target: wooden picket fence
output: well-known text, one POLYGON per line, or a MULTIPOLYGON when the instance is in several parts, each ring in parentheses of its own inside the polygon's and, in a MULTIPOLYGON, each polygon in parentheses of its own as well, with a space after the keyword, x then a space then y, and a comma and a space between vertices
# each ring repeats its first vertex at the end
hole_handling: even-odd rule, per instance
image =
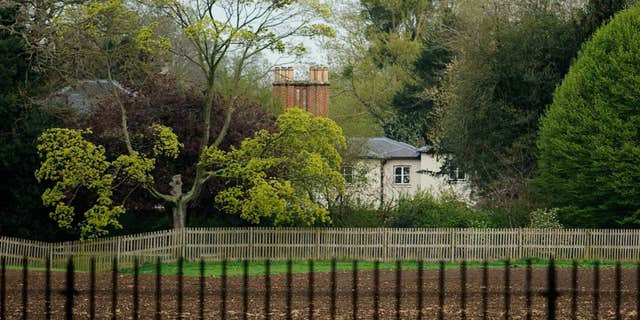
POLYGON ((181 255, 190 262, 202 258, 209 261, 228 260, 257 260, 314 259, 319 260, 335 258, 340 259, 378 260, 467 261, 528 258, 585 259, 632 261, 640 261, 640 230, 581 229, 460 229, 385 228, 187 228, 179 230, 170 230, 92 240, 51 243, 32 241, 14 238, 0 237, 0 255, 5 256, 9 265, 21 265, 23 257, 27 257, 31 266, 44 266, 46 259, 50 259, 54 268, 63 268, 68 256, 73 255, 79 269, 86 268, 90 257, 95 257, 97 269, 102 270, 110 269, 113 258, 117 258, 121 267, 131 266, 136 256, 142 264, 155 262, 158 257, 167 262, 174 261, 181 255))

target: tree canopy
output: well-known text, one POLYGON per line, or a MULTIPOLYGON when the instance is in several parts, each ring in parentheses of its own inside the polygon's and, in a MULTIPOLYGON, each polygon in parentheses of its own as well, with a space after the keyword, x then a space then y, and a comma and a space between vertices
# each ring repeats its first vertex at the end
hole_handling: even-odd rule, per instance
POLYGON ((561 208, 561 218, 566 225, 603 226, 637 225, 640 221, 640 81, 640 6, 635 6, 615 16, 612 21, 595 33, 590 41, 585 44, 561 85, 555 92, 552 105, 541 121, 540 133, 538 141, 539 155, 539 175, 536 180, 540 196, 548 206, 561 208))
POLYGON ((170 39, 158 32, 158 21, 150 22, 150 17, 145 17, 124 0, 109 0, 107 1, 90 1, 78 6, 69 6, 56 20, 56 63, 55 69, 62 78, 63 83, 69 83, 75 80, 96 79, 107 79, 129 85, 140 84, 150 75, 154 73, 166 61, 167 51, 171 46, 170 39))
POLYGON ((340 152, 346 148, 346 142, 341 129, 330 119, 319 117, 294 107, 278 117, 276 123, 278 130, 273 133, 264 130, 257 132, 253 138, 244 140, 239 148, 233 148, 228 153, 210 148, 203 157, 202 164, 215 175, 222 176, 225 180, 238 183, 217 194, 216 199, 228 212, 240 214, 242 218, 256 223, 265 218, 278 225, 311 225, 330 221, 327 208, 344 190, 344 179, 341 174, 342 159, 340 152))
MULTIPOLYGON (((239 147, 231 147, 230 151, 223 151, 216 147, 207 148, 198 163, 208 175, 219 178, 227 185, 215 195, 215 199, 228 213, 237 214, 244 219, 254 223, 267 219, 277 225, 310 225, 329 221, 327 206, 344 190, 344 180, 340 172, 342 161, 339 151, 346 147, 342 130, 331 120, 315 116, 294 107, 277 118, 277 131, 273 133, 266 130, 258 131, 253 138, 244 140, 239 147)), ((119 155, 114 159, 108 159, 104 148, 87 140, 90 130, 55 128, 45 131, 39 138, 38 150, 43 162, 35 174, 39 181, 49 181, 53 184, 42 193, 45 205, 55 208, 51 216, 63 229, 79 228, 84 239, 106 234, 110 228, 120 228, 118 218, 125 210, 125 206, 113 200, 113 190, 128 182, 144 186, 154 183, 153 171, 160 158, 176 158, 183 145, 169 128, 159 125, 151 125, 149 131, 150 145, 146 152, 119 155), (78 209, 73 205, 77 195, 96 199, 78 209)))
POLYGON ((341 95, 337 97, 343 103, 348 103, 353 110, 362 110, 374 120, 369 126, 377 126, 389 137, 417 145, 423 145, 430 142, 429 131, 433 101, 425 92, 437 84, 443 71, 450 58, 450 54, 443 44, 443 28, 449 16, 447 6, 438 6, 429 0, 405 1, 390 1, 362 0, 357 7, 349 9, 340 16, 343 28, 347 30, 348 36, 342 41, 335 45, 336 59, 341 69, 335 86, 341 95))
POLYGON ((456 56, 447 69, 446 81, 439 93, 437 117, 437 126, 433 128, 440 150, 450 153, 457 165, 466 169, 482 204, 499 208, 513 214, 517 221, 526 224, 526 214, 536 206, 529 182, 536 172, 538 121, 552 100, 553 92, 565 76, 583 41, 587 38, 591 28, 584 25, 584 20, 605 22, 610 11, 594 12, 599 6, 568 6, 565 1, 489 1, 468 2, 460 8, 458 31, 451 44, 456 56))
POLYGON ((21 23, 21 15, 22 9, 20 5, 1 4, 0 9, 0 69, 0 117, 2 121, 0 128, 0 175, 4 181, 0 185, 0 215, 3 219, 0 223, 0 234, 45 240, 51 240, 53 236, 61 236, 52 220, 47 217, 46 211, 40 204, 40 198, 43 188, 38 185, 33 173, 38 164, 35 143, 37 137, 45 128, 58 124, 52 113, 40 109, 31 102, 31 97, 37 95, 43 84, 42 78, 46 75, 37 67, 41 62, 20 32, 26 29, 26 25, 21 23))
MULTIPOLYGON (((162 123, 150 124, 144 128, 144 135, 152 147, 146 148, 136 143, 138 133, 133 131, 139 124, 133 123, 121 92, 112 84, 111 100, 119 110, 118 130, 112 132, 126 148, 124 152, 107 160, 106 151, 82 137, 90 131, 51 130, 41 137, 40 153, 44 163, 37 173, 40 180, 51 180, 55 185, 44 194, 45 204, 56 207, 53 215, 64 226, 69 226, 69 217, 77 216, 73 207, 64 202, 74 198, 77 188, 93 191, 96 201, 84 209, 83 237, 107 233, 106 226, 117 226, 116 217, 124 210, 111 199, 112 190, 125 183, 134 182, 159 202, 172 208, 175 229, 185 227, 188 207, 199 200, 207 183, 215 177, 198 164, 206 150, 220 150, 242 103, 243 77, 254 59, 266 51, 301 53, 306 49, 296 40, 301 37, 332 36, 334 31, 321 21, 330 14, 325 4, 317 1, 267 1, 215 0, 195 1, 162 0, 141 2, 122 0, 111 0, 104 2, 91 1, 67 7, 55 22, 59 58, 63 63, 60 68, 64 79, 81 80, 87 77, 104 77, 111 81, 123 79, 127 85, 142 83, 159 68, 155 58, 169 51, 176 57, 192 64, 201 75, 204 98, 190 124, 199 130, 197 155, 192 163, 176 168, 169 181, 157 181, 153 174, 160 159, 176 159, 183 145, 171 128, 162 123), (158 23, 149 21, 151 16, 170 20, 175 35, 168 37, 157 32, 158 23), (225 100, 221 114, 214 114, 217 96, 225 100), (84 153, 69 155, 64 150, 82 149, 84 153), (183 180, 183 175, 192 173, 188 180, 183 180), (101 216, 92 221, 90 217, 101 216)), ((167 60, 158 60, 166 65, 167 60)))

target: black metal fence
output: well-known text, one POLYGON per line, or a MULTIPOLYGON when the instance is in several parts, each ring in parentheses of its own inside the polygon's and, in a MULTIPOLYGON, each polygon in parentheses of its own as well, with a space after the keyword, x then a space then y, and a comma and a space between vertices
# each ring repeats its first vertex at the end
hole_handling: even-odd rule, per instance
POLYGON ((136 258, 133 268, 124 274, 119 271, 117 259, 113 259, 110 277, 96 272, 94 260, 90 260, 89 272, 77 272, 71 256, 64 271, 53 271, 48 260, 44 270, 30 270, 27 258, 19 268, 8 268, 4 258, 0 258, 0 319, 32 318, 57 319, 95 319, 98 312, 111 318, 200 319, 218 318, 223 319, 424 319, 511 319, 515 316, 526 319, 640 319, 640 265, 623 267, 619 262, 607 270, 611 275, 602 280, 600 263, 596 262, 590 267, 579 267, 577 261, 567 268, 558 268, 554 260, 550 260, 546 267, 534 268, 528 259, 523 270, 514 268, 510 261, 504 261, 503 268, 490 267, 487 261, 473 268, 463 261, 457 269, 446 268, 445 262, 440 262, 435 269, 428 269, 423 262, 417 262, 417 269, 405 270, 401 261, 397 261, 394 270, 381 270, 379 261, 375 261, 372 270, 360 270, 357 260, 353 261, 349 272, 338 272, 336 259, 331 261, 329 273, 316 273, 313 260, 308 260, 306 273, 293 273, 293 261, 287 261, 285 275, 272 274, 271 261, 265 260, 265 274, 251 275, 249 271, 249 261, 242 261, 241 276, 228 277, 227 261, 221 262, 221 276, 214 278, 206 276, 206 263, 201 259, 197 277, 184 276, 184 259, 178 259, 175 276, 162 275, 162 264, 158 258, 153 274, 144 277, 144 287, 141 283, 140 266, 136 258), (250 288, 260 286, 260 306, 256 307, 250 288), (470 268, 474 278, 480 277, 478 290, 470 288, 470 268), (523 281, 517 290, 512 275, 516 269, 523 281), (63 288, 55 288, 53 278, 62 278, 60 272, 64 272, 63 288), (284 287, 273 288, 273 276, 283 278, 284 287), (284 305, 275 312, 272 304, 276 298, 284 301, 284 305), (601 310, 603 296, 609 296, 608 312, 601 310), (42 308, 33 308, 30 299, 36 294, 42 308), (97 274, 111 281, 107 284, 98 284, 97 274), (295 275, 304 286, 294 288, 295 275), (344 290, 339 294, 339 286, 350 288, 347 298, 344 290), (108 292, 110 296, 97 299, 96 294, 108 292), (344 279, 350 274, 350 283, 338 280, 338 275, 344 279), (563 313, 559 312, 559 298, 566 300, 562 304, 563 313), (146 296, 143 309, 140 302, 142 293, 146 296), (321 274, 327 283, 316 283, 321 274), (171 292, 162 286, 171 281, 171 292), (185 306, 185 295, 189 296, 188 311, 185 306), (390 281, 382 283, 382 272, 390 281), (215 286, 215 298, 208 288, 215 286), (578 273, 588 271, 589 279, 578 273), (426 300, 435 306, 427 309, 426 300), (54 311, 63 302, 63 310, 54 311), (341 303, 349 307, 338 310, 341 303), (456 281, 455 288, 451 289, 451 281, 456 281), (614 288, 604 290, 602 284, 614 288), (414 282, 408 289, 407 280, 414 282), (564 287, 559 286, 559 281, 566 283, 564 287), (514 306, 514 297, 520 302, 514 306), (365 272, 371 277, 362 277, 365 272), (84 280, 81 286, 79 275, 84 280), (215 303, 217 311, 212 313, 215 303), (19 290, 19 302, 16 294, 19 290))

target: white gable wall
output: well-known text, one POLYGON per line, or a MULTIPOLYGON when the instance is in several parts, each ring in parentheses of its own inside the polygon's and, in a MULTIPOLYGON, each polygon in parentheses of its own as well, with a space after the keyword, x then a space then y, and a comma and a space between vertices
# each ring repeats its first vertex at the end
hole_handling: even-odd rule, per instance
POLYGON ((443 158, 429 153, 421 153, 421 168, 429 172, 421 175, 421 190, 432 192, 434 195, 438 196, 444 192, 454 192, 467 202, 471 202, 469 185, 467 181, 449 181, 448 175, 434 173, 439 173, 443 164, 443 158))
POLYGON ((401 194, 408 195, 413 195, 420 188, 420 178, 417 172, 421 168, 421 163, 419 159, 392 159, 386 161, 384 165, 384 199, 385 203, 395 203, 399 198, 401 194), (394 168, 398 166, 410 166, 410 183, 406 184, 396 184, 395 181, 394 168))

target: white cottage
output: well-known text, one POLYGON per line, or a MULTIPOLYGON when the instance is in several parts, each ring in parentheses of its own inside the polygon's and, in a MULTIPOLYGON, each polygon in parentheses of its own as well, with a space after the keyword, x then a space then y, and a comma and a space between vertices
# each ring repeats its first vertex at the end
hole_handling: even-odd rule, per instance
POLYGON ((419 191, 430 192, 437 196, 445 192, 454 192, 467 201, 470 201, 470 190, 465 173, 458 169, 454 168, 444 171, 445 158, 435 153, 432 147, 428 146, 417 148, 411 145, 384 137, 376 137, 372 138, 349 138, 350 155, 345 158, 345 166, 341 169, 348 184, 349 193, 357 200, 363 203, 377 206, 381 204, 394 204, 401 195, 412 195, 419 191))
MULTIPOLYGON (((349 146, 351 151, 345 158, 346 162, 342 170, 348 184, 349 196, 367 205, 394 204, 402 194, 411 195, 422 190, 438 195, 445 191, 452 191, 458 194, 465 200, 470 201, 470 194, 465 174, 459 170, 448 170, 446 175, 441 171, 446 159, 437 155, 431 147, 417 148, 408 144, 382 137, 374 138, 349 138, 349 146)), ((273 99, 286 109, 296 107, 310 112, 317 116, 328 117, 330 90, 328 67, 310 66, 308 80, 295 80, 293 67, 274 68, 273 99)))

